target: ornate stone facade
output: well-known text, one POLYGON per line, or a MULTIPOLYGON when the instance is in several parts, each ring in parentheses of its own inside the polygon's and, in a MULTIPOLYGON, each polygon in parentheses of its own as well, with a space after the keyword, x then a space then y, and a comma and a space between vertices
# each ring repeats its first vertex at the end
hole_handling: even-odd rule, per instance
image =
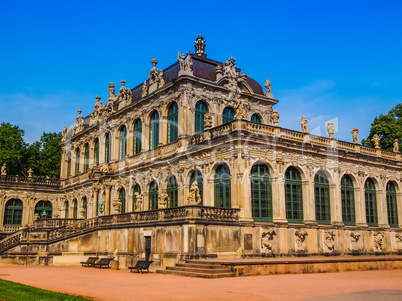
POLYGON ((334 124, 328 123, 329 138, 309 134, 306 120, 303 115, 301 132, 279 127, 279 113, 271 108, 278 102, 273 98, 269 78, 265 83, 266 91, 237 67, 231 57, 224 64, 206 58, 205 40, 199 37, 196 42, 196 54, 178 55, 178 62, 164 70, 156 69, 157 60, 153 58, 148 80, 129 90, 124 80, 117 96, 114 83, 108 84, 109 98, 104 106, 98 96, 93 112, 82 118, 80 110, 74 127, 63 130, 61 176, 58 182, 32 183, 7 175, 4 168, 0 181, 0 228, 3 234, 13 234, 0 243, 0 252, 22 252, 26 235, 16 231, 34 224, 37 232, 63 224, 62 228, 50 231, 40 246, 50 253, 87 252, 113 253, 117 249, 127 261, 144 255, 145 240, 149 237, 152 242, 151 255, 156 264, 165 265, 186 256, 229 255, 238 256, 311 254, 396 253, 402 251, 401 234, 402 209, 401 182, 402 165, 400 152, 389 152, 379 149, 362 146, 357 143, 357 129, 353 130, 354 144, 336 140, 334 124), (11 225, 6 210, 10 200, 21 200, 21 220, 11 225), (39 201, 50 202, 52 219, 34 219, 39 201), (86 238, 79 236, 77 230, 87 234, 86 238), (83 243, 89 236, 92 244, 83 243))

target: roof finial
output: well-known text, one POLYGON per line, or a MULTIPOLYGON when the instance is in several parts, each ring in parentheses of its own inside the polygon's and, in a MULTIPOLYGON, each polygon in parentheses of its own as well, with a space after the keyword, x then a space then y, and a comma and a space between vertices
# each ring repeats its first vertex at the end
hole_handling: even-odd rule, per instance
POLYGON ((199 34, 198 37, 195 42, 196 54, 199 56, 206 57, 205 49, 206 45, 205 40, 202 36, 203 35, 199 34))

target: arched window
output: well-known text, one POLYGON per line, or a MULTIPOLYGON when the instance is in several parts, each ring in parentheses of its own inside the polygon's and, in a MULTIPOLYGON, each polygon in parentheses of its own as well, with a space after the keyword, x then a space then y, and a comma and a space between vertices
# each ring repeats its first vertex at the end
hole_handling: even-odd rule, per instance
POLYGON ((7 225, 21 225, 22 223, 23 206, 23 202, 19 199, 11 199, 9 200, 8 200, 5 206, 4 223, 2 224, 7 225))
POLYGON ((99 140, 97 137, 94 142, 94 164, 95 166, 99 166, 99 140))
POLYGON ((77 219, 78 217, 78 208, 77 201, 75 198, 73 201, 73 219, 77 219))
POLYGON ((341 191, 342 213, 342 219, 344 224, 347 225, 355 225, 355 210, 354 189, 353 182, 351 178, 347 175, 342 176, 341 185, 341 191))
POLYGON ((137 119, 134 124, 133 146, 134 150, 134 154, 137 154, 141 152, 142 146, 142 123, 140 119, 137 119))
POLYGON ((153 210, 158 209, 158 186, 156 182, 154 181, 153 180, 150 184, 149 189, 149 210, 153 210))
POLYGON ((159 114, 156 110, 151 116, 150 120, 149 135, 149 148, 152 149, 156 148, 159 144, 159 114))
POLYGON ((68 179, 71 175, 71 154, 69 151, 67 155, 68 156, 67 161, 67 177, 68 179))
POLYGON ((315 190, 315 203, 316 221, 320 224, 330 224, 331 220, 330 211, 330 202, 329 187, 329 183, 326 175, 320 170, 315 176, 314 182, 315 190))
POLYGON ((253 114, 251 117, 251 122, 257 123, 261 124, 262 123, 261 118, 258 114, 253 114))
POLYGON ((226 208, 231 208, 231 193, 230 172, 229 167, 224 163, 219 165, 215 173, 214 185, 215 203, 215 207, 226 208))
POLYGON ((399 225, 398 218, 397 201, 395 185, 391 182, 387 182, 386 192, 387 204, 388 222, 391 227, 398 227, 399 225))
MULTIPOLYGON (((191 185, 192 185, 194 181, 196 181, 198 186, 199 192, 201 199, 199 205, 202 205, 203 203, 203 178, 201 172, 197 169, 191 174, 190 178, 189 189, 191 189, 191 185)), ((196 203, 197 202, 200 200, 196 199, 196 203)))
POLYGON ((133 207, 132 205, 133 211, 134 211, 138 209, 142 209, 141 208, 137 208, 137 200, 136 193, 141 194, 141 189, 139 185, 140 184, 136 184, 133 189, 132 202, 133 200, 133 207))
POLYGON ((69 217, 69 203, 70 202, 66 201, 64 203, 64 208, 65 214, 64 218, 68 219, 69 217))
POLYGON ((167 143, 175 142, 178 138, 178 107, 177 103, 172 103, 169 108, 168 110, 167 121, 167 143))
POLYGON ((127 131, 125 126, 124 125, 120 128, 119 135, 119 160, 121 160, 125 159, 126 155, 127 134, 127 131))
POLYGON ((298 170, 293 167, 289 167, 285 173, 285 196, 286 212, 286 216, 289 222, 296 223, 303 223, 303 210, 302 187, 302 183, 301 176, 298 170))
POLYGON ((88 214, 87 209, 87 199, 85 195, 82 200, 82 207, 84 211, 85 209, 84 213, 85 211, 83 218, 86 219, 87 219, 88 214))
POLYGON ((259 221, 272 221, 272 197, 271 178, 270 173, 268 168, 265 164, 261 163, 257 163, 252 166, 251 172, 251 192, 252 214, 254 220, 259 221))
POLYGON ((375 185, 372 179, 368 178, 365 183, 365 196, 366 216, 366 220, 368 225, 370 226, 377 227, 378 225, 377 203, 376 198, 376 190, 375 185))
POLYGON ((178 198, 177 193, 178 189, 177 185, 177 181, 175 176, 171 176, 168 180, 167 189, 168 200, 167 201, 167 208, 173 208, 178 206, 178 198))
POLYGON ((125 190, 126 189, 122 188, 119 191, 119 201, 121 202, 120 213, 125 213, 125 208, 126 204, 125 199, 125 190))
POLYGON ((105 134, 105 146, 104 144, 105 152, 105 163, 109 164, 111 160, 111 133, 109 132, 105 134))
POLYGON ((198 101, 196 104, 195 109, 195 133, 199 133, 203 131, 204 131, 204 115, 209 112, 208 106, 203 102, 202 101, 198 101))
POLYGON ((49 201, 40 201, 35 205, 35 209, 34 211, 35 215, 38 214, 40 218, 52 218, 52 203, 49 201))
POLYGON ((79 174, 80 160, 80 150, 78 147, 75 153, 75 175, 78 175, 79 174))
POLYGON ((230 108, 231 107, 226 107, 223 111, 223 124, 225 124, 229 123, 234 120, 235 113, 234 109, 230 108))
POLYGON ((89 145, 90 144, 86 143, 84 149, 84 172, 87 172, 89 168, 89 145))

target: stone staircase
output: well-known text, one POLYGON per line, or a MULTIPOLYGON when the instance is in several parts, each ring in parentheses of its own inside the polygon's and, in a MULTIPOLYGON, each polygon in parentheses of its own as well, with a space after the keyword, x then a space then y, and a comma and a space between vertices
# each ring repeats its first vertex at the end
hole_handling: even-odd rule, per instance
POLYGON ((209 278, 215 278, 234 277, 235 273, 231 271, 231 269, 221 264, 207 261, 193 260, 186 260, 185 263, 178 263, 174 266, 168 267, 164 270, 157 270, 156 273, 175 275, 192 277, 209 278))

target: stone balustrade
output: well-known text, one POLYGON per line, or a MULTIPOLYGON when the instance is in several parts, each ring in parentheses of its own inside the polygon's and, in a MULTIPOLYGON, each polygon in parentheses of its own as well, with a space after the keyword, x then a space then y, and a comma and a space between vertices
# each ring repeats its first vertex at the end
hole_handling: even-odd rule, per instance
POLYGON ((1 175, 0 178, 0 183, 9 184, 37 185, 52 186, 58 188, 60 184, 59 180, 48 179, 44 177, 27 177, 23 176, 5 175, 1 175))
POLYGON ((69 219, 55 218, 53 219, 39 219, 34 221, 34 228, 58 228, 71 224, 75 223, 80 219, 69 219))
POLYGON ((4 226, 0 226, 0 232, 7 233, 13 233, 20 230, 23 227, 19 225, 2 225, 4 226))

